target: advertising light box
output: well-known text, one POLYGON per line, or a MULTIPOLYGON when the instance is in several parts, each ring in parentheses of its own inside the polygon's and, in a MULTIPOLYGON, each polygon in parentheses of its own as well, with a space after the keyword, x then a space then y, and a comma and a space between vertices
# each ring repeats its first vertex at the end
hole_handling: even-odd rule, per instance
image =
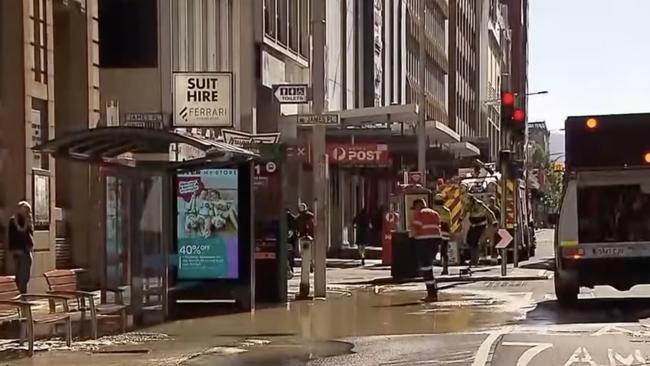
POLYGON ((176 211, 177 219, 176 238, 178 261, 178 280, 239 279, 239 238, 238 201, 239 193, 237 169, 202 169, 195 171, 182 173, 177 176, 176 185, 176 211))

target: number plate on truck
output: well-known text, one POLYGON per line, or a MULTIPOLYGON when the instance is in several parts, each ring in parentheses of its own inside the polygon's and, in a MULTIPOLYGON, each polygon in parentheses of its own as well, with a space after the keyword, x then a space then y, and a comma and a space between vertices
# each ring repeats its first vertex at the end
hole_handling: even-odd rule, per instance
POLYGON ((601 247, 599 248, 593 248, 593 253, 595 256, 612 257, 624 256, 625 254, 625 248, 621 247, 601 247))

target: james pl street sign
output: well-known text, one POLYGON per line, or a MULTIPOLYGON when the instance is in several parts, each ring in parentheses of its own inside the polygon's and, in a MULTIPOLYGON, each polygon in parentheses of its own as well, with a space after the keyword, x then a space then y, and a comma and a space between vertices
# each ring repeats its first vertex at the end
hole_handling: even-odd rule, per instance
POLYGON ((300 126, 326 125, 327 126, 338 126, 340 123, 340 119, 338 114, 308 114, 304 115, 297 115, 297 125, 300 126))
POLYGON ((273 93, 277 101, 282 104, 301 104, 308 103, 310 99, 309 88, 307 84, 280 84, 276 85, 273 85, 273 93))

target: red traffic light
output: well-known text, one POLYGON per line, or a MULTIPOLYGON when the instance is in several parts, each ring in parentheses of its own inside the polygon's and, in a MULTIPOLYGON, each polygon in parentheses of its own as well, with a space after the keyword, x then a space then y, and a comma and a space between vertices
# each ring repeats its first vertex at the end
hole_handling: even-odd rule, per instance
POLYGON ((503 105, 509 106, 513 106, 514 104, 515 98, 513 93, 511 92, 503 92, 501 100, 503 105))
POLYGON ((516 122, 524 122, 525 118, 525 114, 523 110, 519 109, 516 109, 513 113, 513 120, 516 122))

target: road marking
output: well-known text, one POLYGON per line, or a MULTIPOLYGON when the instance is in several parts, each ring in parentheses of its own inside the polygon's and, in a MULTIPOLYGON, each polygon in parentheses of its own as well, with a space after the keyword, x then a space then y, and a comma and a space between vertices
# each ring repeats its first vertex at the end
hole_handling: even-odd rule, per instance
POLYGON ((509 333, 512 329, 512 327, 506 327, 489 334, 487 338, 482 342, 475 356, 472 366, 486 366, 488 359, 491 355, 490 351, 491 352, 493 344, 504 335, 509 333))
POLYGON ((570 366, 576 364, 582 365, 584 364, 588 364, 591 366, 599 366, 593 359, 590 354, 585 347, 578 347, 564 365, 565 366, 570 366))
POLYGON ((590 335, 593 336, 599 336, 611 334, 628 334, 635 337, 641 337, 645 335, 641 332, 623 328, 615 325, 606 325, 590 335))
POLYGON ((623 356, 611 349, 608 349, 608 355, 610 366, 617 366, 619 363, 623 365, 630 366, 635 364, 645 364, 646 360, 642 354, 640 350, 635 350, 635 352, 624 358, 623 356))
POLYGON ((517 362, 516 366, 527 366, 532 360, 536 356, 540 353, 548 349, 553 347, 553 343, 546 343, 524 342, 502 342, 501 344, 504 346, 530 347, 532 347, 525 351, 519 358, 517 362))

